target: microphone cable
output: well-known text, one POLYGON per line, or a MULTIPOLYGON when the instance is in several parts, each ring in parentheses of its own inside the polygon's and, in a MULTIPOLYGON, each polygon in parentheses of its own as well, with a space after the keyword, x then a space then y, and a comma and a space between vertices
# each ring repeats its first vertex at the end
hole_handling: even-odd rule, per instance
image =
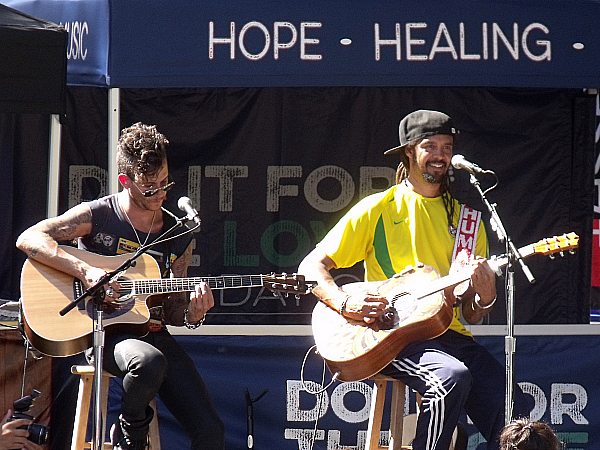
MULTIPOLYGON (((308 450, 312 450, 315 442, 318 429, 318 422, 321 414, 323 403, 320 396, 337 381, 340 372, 336 372, 332 377, 331 381, 325 386, 325 377, 326 365, 324 359, 322 362, 322 369, 320 389, 316 390, 311 390, 304 380, 304 372, 309 354, 318 346, 314 345, 308 349, 303 360, 300 373, 300 379, 303 389, 310 394, 315 395, 317 403, 317 410, 311 437, 308 444, 308 450)), ((314 354, 319 354, 316 350, 314 354)))

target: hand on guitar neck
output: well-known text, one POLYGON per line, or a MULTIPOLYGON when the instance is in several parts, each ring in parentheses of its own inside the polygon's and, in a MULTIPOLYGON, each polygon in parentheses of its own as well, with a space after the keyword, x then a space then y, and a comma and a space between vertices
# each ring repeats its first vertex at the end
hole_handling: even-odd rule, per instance
POLYGON ((445 295, 455 302, 461 303, 463 317, 471 324, 478 324, 488 314, 496 298, 496 275, 489 265, 487 259, 480 257, 468 257, 465 262, 459 254, 450 271, 467 270, 470 274, 470 279, 450 289, 444 291, 445 295))

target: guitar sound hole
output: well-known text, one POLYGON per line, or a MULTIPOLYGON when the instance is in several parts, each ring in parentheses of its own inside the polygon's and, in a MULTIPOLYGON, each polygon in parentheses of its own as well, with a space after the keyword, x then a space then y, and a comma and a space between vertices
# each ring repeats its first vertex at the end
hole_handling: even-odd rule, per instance
MULTIPOLYGON (((391 304, 390 312, 393 312, 393 326, 396 326, 401 323, 405 321, 411 317, 417 308, 417 299, 409 293, 405 292, 393 296, 391 304)), ((390 319, 386 317, 386 322, 390 320, 390 319)))
MULTIPOLYGON (((132 288, 127 286, 129 280, 125 277, 118 277, 117 281, 121 284, 121 288, 119 292, 119 296, 113 301, 105 301, 103 304, 104 317, 107 319, 111 319, 125 314, 132 310, 135 305, 135 299, 132 295, 132 288)), ((86 310, 91 317, 95 317, 95 311, 94 302, 90 301, 86 301, 86 310)))

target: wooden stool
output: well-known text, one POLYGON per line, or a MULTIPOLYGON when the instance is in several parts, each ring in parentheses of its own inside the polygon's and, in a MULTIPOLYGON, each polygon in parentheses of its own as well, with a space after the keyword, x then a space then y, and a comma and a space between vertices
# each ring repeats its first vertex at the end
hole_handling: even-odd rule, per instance
MULTIPOLYGON (((95 370, 93 366, 84 365, 82 366, 76 365, 71 368, 72 373, 80 376, 77 402, 71 446, 71 450, 75 450, 92 449, 92 443, 86 440, 86 436, 90 407, 92 400, 94 374, 95 370)), ((156 403, 154 399, 149 405, 154 409, 155 413, 150 426, 149 434, 150 450, 161 450, 156 403)), ((101 409, 103 418, 107 418, 107 407, 109 382, 112 377, 110 373, 103 371, 102 378, 102 392, 101 409)), ((103 442, 103 449, 112 449, 112 445, 107 442, 103 442)), ((103 436, 106 430, 102 430, 103 436)))
POLYGON ((366 445, 365 450, 382 450, 387 449, 392 450, 411 449, 411 446, 402 446, 402 438, 404 430, 404 418, 403 414, 404 410, 406 385, 398 380, 380 375, 376 375, 370 378, 374 381, 366 440, 366 445), (382 424, 383 409, 385 405, 386 393, 388 383, 392 384, 392 396, 390 409, 389 446, 380 445, 380 435, 382 424))
MULTIPOLYGON (((374 382, 371 400, 371 406, 368 425, 365 450, 391 450, 412 449, 410 443, 415 436, 417 414, 403 415, 406 395, 406 384, 396 379, 378 374, 370 378, 374 382), (390 409, 389 446, 379 444, 383 412, 385 404, 387 386, 389 382, 392 386, 392 395, 390 409)), ((466 449, 467 443, 463 436, 462 443, 459 437, 459 427, 457 427, 453 434, 449 450, 466 449)), ((420 404, 420 395, 417 393, 417 410, 420 404)))

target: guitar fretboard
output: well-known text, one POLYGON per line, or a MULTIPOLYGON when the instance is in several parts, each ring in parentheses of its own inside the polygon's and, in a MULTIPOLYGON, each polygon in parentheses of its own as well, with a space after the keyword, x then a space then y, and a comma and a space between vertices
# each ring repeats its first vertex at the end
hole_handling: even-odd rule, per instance
MULTIPOLYGON (((471 270, 462 270, 457 272, 432 280, 425 286, 415 292, 416 297, 421 299, 440 291, 450 286, 460 283, 469 279, 471 275, 471 270)), ((508 264, 508 256, 504 255, 494 256, 489 259, 488 263, 493 271, 498 272, 498 270, 508 264)), ((525 258, 536 253, 535 248, 532 244, 519 248, 519 252, 522 257, 525 258)), ((554 248, 545 250, 550 254, 560 251, 560 248, 554 249, 554 248)))
POLYGON ((119 283, 122 287, 131 289, 133 295, 145 294, 170 293, 188 291, 195 291, 195 286, 202 282, 206 282, 212 290, 219 289, 263 287, 264 282, 263 275, 237 275, 235 276, 203 277, 181 278, 154 279, 136 280, 119 283))
POLYGON ((443 277, 431 280, 424 286, 420 289, 417 289, 414 293, 419 300, 435 293, 443 290, 448 287, 459 283, 468 280, 471 274, 465 271, 462 271, 457 273, 448 275, 443 277))
MULTIPOLYGON (((444 290, 446 288, 470 279, 471 274, 471 270, 466 269, 432 280, 420 289, 416 290, 414 293, 417 298, 421 299, 440 291, 444 290)), ((496 271, 506 265, 508 261, 505 255, 499 255, 501 256, 489 258, 488 262, 492 270, 496 271)), ((529 256, 533 254, 527 246, 520 249, 519 250, 523 257, 529 256)))

